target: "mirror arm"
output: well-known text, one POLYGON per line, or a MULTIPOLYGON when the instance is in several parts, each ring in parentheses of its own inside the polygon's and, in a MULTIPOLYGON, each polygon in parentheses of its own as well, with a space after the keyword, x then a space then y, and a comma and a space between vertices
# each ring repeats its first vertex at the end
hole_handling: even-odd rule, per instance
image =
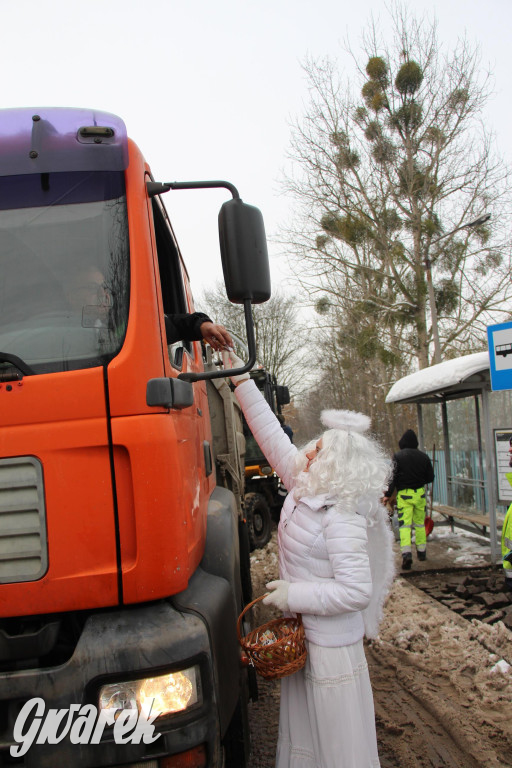
MULTIPOLYGON (((246 329, 248 345, 249 360, 243 368, 226 370, 206 371, 200 373, 190 372, 184 372, 178 375, 178 379, 191 382, 202 380, 226 377, 234 375, 240 375, 249 371, 253 368, 256 362, 256 347, 254 327, 250 298, 243 298, 246 329)), ((150 198, 163 193, 173 190, 200 189, 225 188, 230 191, 233 199, 240 201, 241 206, 244 207, 237 188, 229 182, 222 180, 173 182, 165 183, 151 181, 146 182, 147 193, 150 198)), ((267 300, 271 294, 268 287, 266 298, 258 297, 258 301, 267 300)), ((253 209, 249 206, 244 206, 248 210, 253 210, 261 217, 261 215, 257 209, 253 209)), ((242 304, 237 295, 236 302, 242 304)), ((230 202, 223 205, 230 205, 230 202)))
POLYGON ((215 180, 211 181, 172 182, 165 183, 150 181, 146 182, 147 193, 150 198, 163 193, 173 190, 196 189, 225 188, 231 192, 233 199, 240 199, 239 193, 236 187, 229 182, 221 180, 215 180))
POLYGON ((250 371, 254 366, 256 362, 256 345, 253 319, 250 298, 244 301, 244 308, 249 358, 248 362, 241 368, 227 370, 223 369, 215 371, 206 371, 198 373, 190 372, 186 372, 179 374, 177 378, 182 380, 191 382, 195 381, 219 378, 224 378, 242 374, 250 371))

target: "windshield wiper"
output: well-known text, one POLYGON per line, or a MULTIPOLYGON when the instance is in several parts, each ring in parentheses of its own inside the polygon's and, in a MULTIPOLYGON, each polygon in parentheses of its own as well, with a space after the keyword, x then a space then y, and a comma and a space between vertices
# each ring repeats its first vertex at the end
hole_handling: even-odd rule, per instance
POLYGON ((19 357, 10 353, 0 352, 0 381, 6 381, 21 379, 23 375, 35 375, 35 371, 19 357), (8 368, 2 370, 1 363, 8 363, 19 371, 22 375, 17 374, 8 368))

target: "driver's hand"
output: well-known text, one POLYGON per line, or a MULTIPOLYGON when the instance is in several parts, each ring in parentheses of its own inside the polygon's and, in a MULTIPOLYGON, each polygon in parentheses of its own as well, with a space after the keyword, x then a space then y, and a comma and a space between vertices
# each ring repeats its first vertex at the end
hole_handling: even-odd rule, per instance
POLYGON ((228 331, 222 325, 213 323, 209 321, 206 321, 200 325, 200 329, 203 339, 210 344, 215 351, 230 350, 233 346, 233 341, 228 331))

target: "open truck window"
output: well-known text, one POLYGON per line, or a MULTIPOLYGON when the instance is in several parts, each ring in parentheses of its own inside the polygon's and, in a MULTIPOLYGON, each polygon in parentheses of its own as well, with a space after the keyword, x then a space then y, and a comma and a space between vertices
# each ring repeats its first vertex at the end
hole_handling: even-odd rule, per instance
POLYGON ((124 176, 122 172, 86 171, 18 175, 0 178, 0 351, 17 356, 36 373, 49 373, 93 367, 107 363, 121 349, 128 318, 129 294, 129 249, 124 176))
MULTIPOLYGON (((164 314, 168 315, 188 313, 189 309, 186 300, 178 249, 165 209, 159 199, 155 197, 152 201, 152 205, 155 234, 164 314)), ((168 353, 171 364, 177 368, 181 368, 184 349, 192 355, 192 343, 188 341, 182 341, 168 345, 168 353)))

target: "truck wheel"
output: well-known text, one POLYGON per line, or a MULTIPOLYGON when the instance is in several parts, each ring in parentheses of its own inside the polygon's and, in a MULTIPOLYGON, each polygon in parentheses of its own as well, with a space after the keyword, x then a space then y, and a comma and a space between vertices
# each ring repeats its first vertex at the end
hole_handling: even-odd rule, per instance
POLYGON ((245 513, 248 525, 249 539, 251 550, 264 547, 271 538, 272 526, 272 519, 269 506, 264 496, 258 493, 250 493, 245 495, 245 513))

